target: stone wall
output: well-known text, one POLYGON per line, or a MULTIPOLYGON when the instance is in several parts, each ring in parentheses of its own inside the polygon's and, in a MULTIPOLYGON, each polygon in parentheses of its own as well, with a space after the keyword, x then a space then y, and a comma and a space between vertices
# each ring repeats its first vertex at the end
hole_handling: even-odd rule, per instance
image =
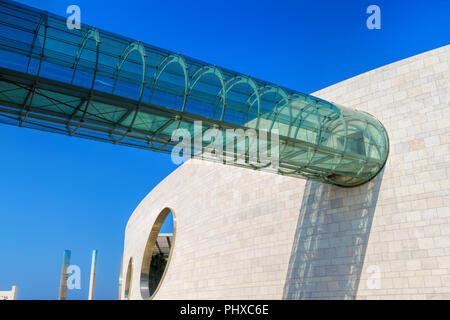
POLYGON ((122 267, 124 280, 130 257, 133 261, 130 299, 140 299, 140 270, 146 242, 155 219, 165 207, 171 208, 176 216, 176 232, 173 254, 165 277, 155 298, 168 299, 412 299, 450 298, 450 46, 446 46, 365 73, 314 93, 318 97, 349 107, 369 112, 380 120, 386 128, 390 139, 390 154, 384 170, 372 181, 356 188, 344 188, 212 163, 190 160, 172 173, 145 197, 127 223, 122 267))

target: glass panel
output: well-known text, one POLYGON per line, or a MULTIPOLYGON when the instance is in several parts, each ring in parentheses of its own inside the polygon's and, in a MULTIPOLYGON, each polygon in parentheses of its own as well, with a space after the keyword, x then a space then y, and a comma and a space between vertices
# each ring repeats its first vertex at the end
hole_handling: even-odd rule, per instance
POLYGON ((23 126, 163 152, 171 152, 176 143, 171 138, 173 131, 182 128, 189 132, 193 147, 187 156, 198 155, 201 159, 272 172, 346 186, 358 185, 374 177, 382 168, 387 158, 389 145, 387 133, 380 122, 367 113, 349 109, 314 97, 177 54, 85 25, 79 30, 68 30, 64 18, 15 3, 0 2, 0 97, 4 106, 0 111, 0 115, 23 126), (247 130, 244 140, 234 139, 227 141, 226 130, 247 130), (272 140, 272 133, 278 133, 279 144, 261 138, 267 130, 272 140), (260 162, 264 155, 277 154, 279 161, 270 158, 268 163, 260 162), (208 129, 220 130, 213 137, 208 129), (199 131, 193 124, 201 122, 199 131), (236 161, 228 162, 221 155, 236 161), (253 135, 258 140, 251 144, 253 135), (205 140, 203 133, 210 135, 205 140))

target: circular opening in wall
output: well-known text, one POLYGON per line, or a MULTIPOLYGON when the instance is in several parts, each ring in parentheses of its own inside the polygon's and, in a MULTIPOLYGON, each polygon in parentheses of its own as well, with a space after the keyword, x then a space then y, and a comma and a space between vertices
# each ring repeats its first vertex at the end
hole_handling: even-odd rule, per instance
POLYGON ((131 284, 132 274, 133 265, 132 258, 130 258, 127 269, 125 285, 125 289, 124 296, 125 299, 129 299, 130 295, 131 284))
POLYGON ((176 220, 173 212, 170 208, 166 208, 161 211, 153 225, 145 248, 141 269, 140 284, 141 294, 144 299, 151 299, 155 296, 161 285, 168 268, 172 254, 174 245, 176 226, 176 220))

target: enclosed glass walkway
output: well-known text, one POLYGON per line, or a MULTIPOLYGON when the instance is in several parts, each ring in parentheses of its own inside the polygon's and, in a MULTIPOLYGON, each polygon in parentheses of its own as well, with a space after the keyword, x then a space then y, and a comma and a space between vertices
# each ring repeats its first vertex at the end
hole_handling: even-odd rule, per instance
MULTIPOLYGON (((68 30, 65 18, 11 2, 0 1, 0 122, 162 152, 170 153, 178 143, 170 138, 175 129, 185 129, 191 134, 193 142, 192 154, 208 160, 224 162, 223 157, 207 156, 206 149, 212 143, 221 142, 224 156, 235 157, 230 152, 243 148, 248 151, 249 146, 233 139, 231 149, 224 139, 199 140, 193 124, 201 123, 200 134, 212 128, 224 131, 228 129, 253 129, 260 132, 279 132, 279 160, 276 171, 279 174, 305 178, 345 186, 358 185, 373 178, 382 168, 386 160, 389 146, 387 133, 379 121, 367 113, 350 109, 248 76, 85 25, 80 29, 68 30)), ((247 157, 245 162, 234 161, 230 164, 261 170, 269 167, 255 165, 247 157)), ((273 140, 258 143, 258 148, 271 150, 273 140)))

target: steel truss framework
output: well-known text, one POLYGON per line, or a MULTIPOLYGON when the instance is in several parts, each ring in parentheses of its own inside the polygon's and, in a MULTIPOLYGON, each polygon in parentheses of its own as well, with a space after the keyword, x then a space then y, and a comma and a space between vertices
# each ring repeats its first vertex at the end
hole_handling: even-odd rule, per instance
MULTIPOLYGON (((168 153, 177 145, 171 138, 174 129, 186 129, 195 138, 194 121, 202 121, 202 133, 211 128, 222 129, 253 129, 258 132, 278 130, 280 143, 277 173, 345 186, 355 186, 371 179, 381 170, 387 158, 389 145, 387 133, 379 121, 367 113, 350 109, 304 94, 152 46, 85 25, 80 29, 68 30, 65 19, 30 7, 0 0, 0 121, 5 123, 168 153)), ((205 151, 209 143, 222 143, 223 153, 228 156, 226 141, 211 139, 195 145, 192 154, 203 155, 204 160, 223 161, 221 157, 207 156, 205 151)), ((257 166, 249 162, 234 165, 263 170, 268 166, 257 166)), ((234 152, 249 147, 232 140, 234 152)), ((270 149, 271 140, 263 146, 261 142, 258 147, 270 149)))

